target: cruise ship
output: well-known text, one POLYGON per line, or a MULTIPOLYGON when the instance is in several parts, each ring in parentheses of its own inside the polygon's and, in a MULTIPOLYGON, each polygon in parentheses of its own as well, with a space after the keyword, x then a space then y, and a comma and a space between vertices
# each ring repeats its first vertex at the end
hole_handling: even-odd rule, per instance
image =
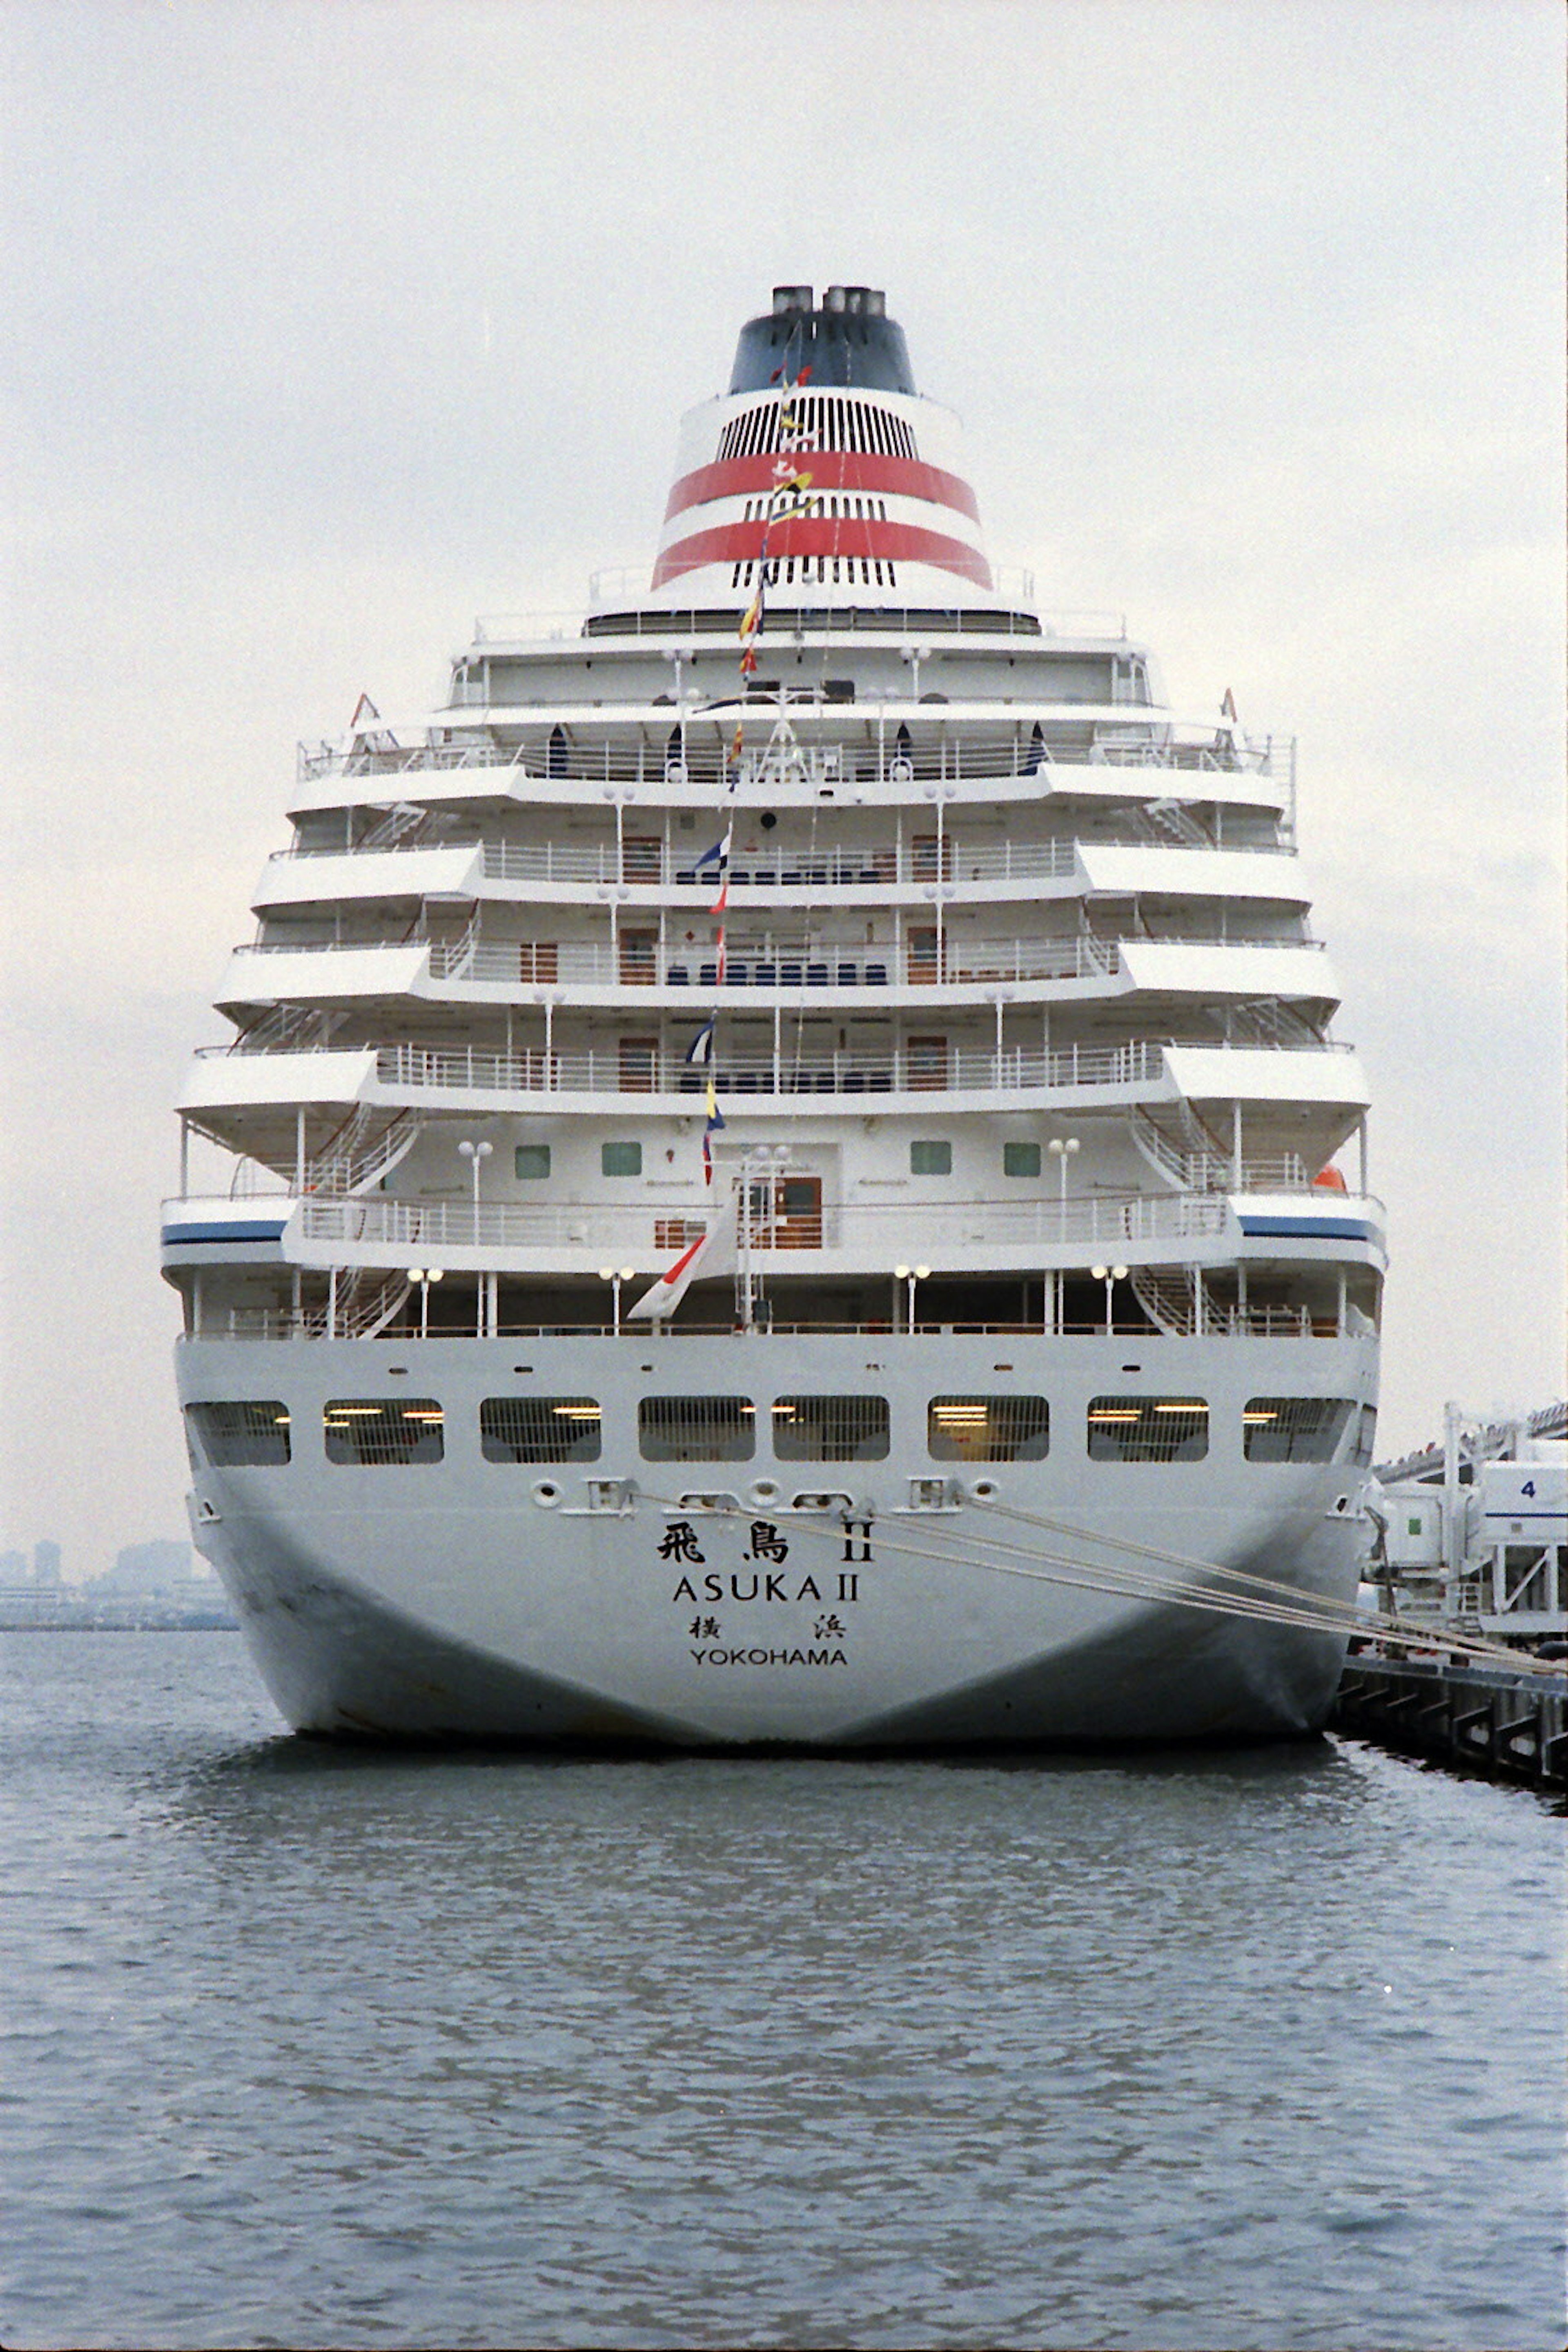
POLYGON ((1321 1725, 1342 1669, 1375 1415, 1384 1218, 1368 1188, 1365 1090, 1296 853, 1294 741, 1243 730, 1229 688, 1201 710, 1170 706, 1151 652, 1115 614, 1052 614, 988 558, 956 415, 917 390, 905 337, 876 288, 784 286, 741 331, 727 390, 686 413, 652 572, 595 580, 584 616, 480 620, 434 709, 358 709, 342 740, 300 747, 289 841, 269 859, 215 1003, 233 1034, 197 1052, 181 1097, 181 1192, 164 1205, 162 1261, 184 1310, 176 1359, 197 1545, 221 1574, 265 1682, 292 1727, 331 1736, 838 1748, 1297 1736, 1321 1725))

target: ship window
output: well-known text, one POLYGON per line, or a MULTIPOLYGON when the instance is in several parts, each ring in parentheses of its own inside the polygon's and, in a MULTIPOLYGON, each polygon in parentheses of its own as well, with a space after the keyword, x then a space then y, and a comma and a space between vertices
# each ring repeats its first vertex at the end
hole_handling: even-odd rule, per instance
POLYGON ((601 1172, 607 1177, 635 1177, 642 1174, 642 1144, 636 1140, 605 1141, 601 1147, 601 1172))
POLYGON ((773 1406, 773 1449, 777 1459, 837 1462, 886 1459, 889 1450, 889 1406, 886 1398, 860 1395, 796 1395, 779 1398, 773 1406))
POLYGON ((1041 1173, 1042 1158, 1040 1143, 1020 1140, 1008 1140, 1004 1144, 1004 1173, 1005 1177, 1016 1179, 1038 1179, 1041 1173))
POLYGON ((1255 1397, 1248 1400, 1243 1411, 1244 1449, 1247 1460, 1268 1463, 1299 1462, 1326 1463, 1335 1459, 1356 1407, 1353 1400, 1306 1398, 1255 1397))
POLYGON ((1363 1466, 1370 1465, 1373 1458, 1373 1449, 1377 1415, 1376 1407, 1364 1403, 1361 1408, 1357 1437, 1352 1459, 1357 1465, 1363 1466))
POLYGON ((330 1463, 361 1466, 385 1466, 441 1462, 444 1451, 444 1413, 435 1399, 387 1399, 329 1401, 323 1412, 326 1454, 330 1463))
POLYGON ((1037 1395, 943 1395, 931 1398, 928 1410, 928 1450, 932 1460, 985 1462, 1045 1459, 1048 1451, 1049 1415, 1047 1400, 1037 1395))
POLYGON ((651 1461, 744 1461, 752 1458, 755 1449, 755 1406, 750 1399, 733 1396, 646 1397, 639 1403, 639 1437, 642 1458, 651 1461))
POLYGON ((210 1467, 283 1466, 290 1462, 289 1413, 280 1400, 195 1402, 185 1408, 185 1419, 194 1446, 210 1467))
POLYGON ((1208 1407, 1206 1402, 1189 1398, 1100 1395, 1091 1399, 1088 1410, 1088 1450, 1090 1460, 1166 1464, 1204 1459, 1208 1451, 1208 1407))
POLYGON ((531 1396, 484 1399, 480 1404, 481 1449, 485 1461, 512 1464, 592 1462, 600 1459, 602 1418, 599 1402, 586 1396, 531 1396))
POLYGON ((549 1144, 521 1144, 514 1148, 514 1174, 519 1179, 547 1179, 551 1175, 552 1148, 549 1144))
POLYGON ((910 1166, 911 1174, 942 1176, 952 1174, 952 1149, 950 1141, 943 1139, 917 1139, 911 1141, 910 1147, 910 1166))

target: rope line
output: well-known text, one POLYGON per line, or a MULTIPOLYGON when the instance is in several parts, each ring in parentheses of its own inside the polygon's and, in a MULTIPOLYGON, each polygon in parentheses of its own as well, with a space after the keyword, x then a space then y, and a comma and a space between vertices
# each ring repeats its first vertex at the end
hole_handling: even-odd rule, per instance
MULTIPOLYGON (((1436 1643, 1431 1624, 1394 1615, 1366 1616, 1354 1603, 1306 1595, 1280 1580, 1044 1518, 1040 1516, 980 1502, 973 1507, 1040 1524, 1071 1538, 1125 1550, 1221 1580, 1221 1590, 1195 1583, 1191 1577, 1163 1578, 1131 1565, 1097 1564, 1081 1558, 990 1538, 993 1549, 1016 1554, 1016 1559, 988 1558, 973 1548, 963 1552, 911 1542, 907 1533, 889 1532, 887 1517, 876 1516, 877 1543, 881 1550, 952 1568, 966 1568, 1093 1593, 1193 1607, 1213 1613, 1340 1635, 1354 1633, 1405 1640, 1525 1672, 1550 1675, 1561 1671, 1552 1661, 1539 1660, 1486 1638, 1445 1630, 1436 1643), (1225 1580, 1259 1590, 1226 1591, 1225 1580)), ((844 1517, 821 1514, 791 1515, 791 1531, 833 1545, 842 1541, 844 1517)), ((637 1492, 661 1507, 680 1510, 679 1500, 638 1486, 637 1492)), ((717 1516, 742 1516, 740 1507, 717 1516)))

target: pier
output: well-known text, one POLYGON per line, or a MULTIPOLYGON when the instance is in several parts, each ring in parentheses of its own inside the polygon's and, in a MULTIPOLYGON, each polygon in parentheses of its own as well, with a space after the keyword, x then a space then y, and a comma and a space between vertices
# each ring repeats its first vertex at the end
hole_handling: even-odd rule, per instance
POLYGON ((1363 1648, 1349 1654, 1329 1727, 1383 1747, 1504 1779, 1555 1789, 1568 1788, 1568 1670, 1551 1673, 1430 1657, 1393 1656, 1363 1648))

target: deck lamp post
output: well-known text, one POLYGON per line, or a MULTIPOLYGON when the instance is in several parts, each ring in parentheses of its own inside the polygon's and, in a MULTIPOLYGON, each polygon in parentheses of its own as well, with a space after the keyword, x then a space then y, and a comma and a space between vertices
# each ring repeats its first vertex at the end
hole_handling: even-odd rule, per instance
POLYGON ((1127 1277, 1128 1268, 1123 1265, 1097 1265, 1090 1268, 1092 1277, 1104 1283, 1106 1300, 1106 1320, 1105 1328, 1108 1336, 1112 1332, 1112 1295, 1115 1283, 1127 1277))
POLYGON ((619 1336, 621 1328, 621 1294, 623 1283, 635 1279, 637 1269, 632 1266, 602 1266, 599 1270, 600 1278, 609 1283, 612 1288, 613 1335, 619 1336))
POLYGON ((907 1284, 907 1329, 911 1335, 915 1328, 916 1286, 918 1283, 930 1278, 931 1269, 927 1265, 911 1265, 900 1264, 894 1268, 896 1278, 907 1284))
POLYGON ((428 1336, 429 1286, 443 1279, 443 1269, 437 1266, 426 1268, 415 1267, 409 1270, 410 1282, 418 1284, 421 1291, 420 1338, 425 1340, 428 1336))
POLYGON ((1057 1160, 1059 1172, 1060 1238, 1066 1240, 1066 1214, 1068 1192, 1068 1174, 1069 1160, 1080 1149, 1079 1140, 1075 1135, 1065 1139, 1054 1138, 1047 1144, 1047 1153, 1057 1160))
POLYGON ((477 1247, 479 1240, 480 1174, 483 1160, 491 1155, 493 1148, 489 1140, 475 1141, 465 1139, 458 1143, 458 1151, 470 1165, 472 1176, 474 1222, 474 1242, 477 1247))

